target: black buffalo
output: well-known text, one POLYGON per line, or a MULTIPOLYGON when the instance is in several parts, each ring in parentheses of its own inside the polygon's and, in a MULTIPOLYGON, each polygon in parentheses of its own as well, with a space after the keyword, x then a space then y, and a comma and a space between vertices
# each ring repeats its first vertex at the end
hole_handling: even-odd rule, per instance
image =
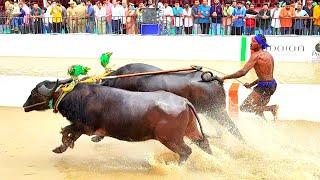
MULTIPOLYGON (((150 139, 157 140, 174 152, 178 153, 180 157, 180 162, 184 162, 192 152, 190 147, 185 144, 183 137, 187 136, 204 151, 211 154, 211 150, 208 141, 203 134, 200 121, 193 106, 187 99, 165 91, 147 92, 134 92, 105 86, 84 84, 80 83, 60 101, 56 110, 69 120, 71 124, 62 129, 62 144, 52 151, 56 153, 61 153, 67 150, 68 147, 73 148, 76 140, 83 134, 89 135, 108 136, 127 141, 142 141, 150 139), (198 122, 201 132, 201 134, 196 126, 198 122)), ((33 110, 41 111, 48 109, 49 102, 56 104, 58 98, 61 93, 61 89, 57 87, 62 83, 58 82, 43 81, 32 90, 31 94, 23 106, 26 113, 33 110)))
MULTIPOLYGON (((173 73, 169 74, 140 76, 105 80, 102 84, 105 86, 115 87, 132 91, 148 92, 162 90, 173 93, 188 99, 195 107, 199 113, 203 113, 207 116, 219 122, 222 126, 226 127, 229 132, 242 141, 244 140, 241 134, 236 126, 227 113, 226 108, 226 95, 222 83, 218 81, 218 79, 213 78, 208 82, 203 82, 201 76, 204 73, 201 71, 197 71, 195 72, 173 73)), ((139 63, 135 63, 126 65, 114 71, 109 75, 119 75, 142 72, 160 71, 160 68, 150 65, 139 63)), ((91 139, 95 142, 99 141, 104 137, 98 136, 91 139)))

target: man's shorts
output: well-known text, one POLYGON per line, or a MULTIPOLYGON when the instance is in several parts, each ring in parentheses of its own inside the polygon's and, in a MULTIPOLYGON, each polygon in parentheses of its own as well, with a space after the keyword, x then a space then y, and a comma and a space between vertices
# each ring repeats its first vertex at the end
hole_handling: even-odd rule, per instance
POLYGON ((274 80, 270 81, 259 81, 255 87, 254 86, 254 91, 258 93, 263 96, 268 97, 272 96, 276 90, 277 86, 277 82, 274 80))

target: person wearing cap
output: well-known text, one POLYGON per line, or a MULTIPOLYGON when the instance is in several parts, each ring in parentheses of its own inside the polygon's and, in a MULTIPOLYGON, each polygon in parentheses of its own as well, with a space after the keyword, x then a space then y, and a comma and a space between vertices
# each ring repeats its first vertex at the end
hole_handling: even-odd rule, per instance
POLYGON ((75 33, 77 32, 76 23, 76 14, 75 12, 76 2, 72 0, 71 1, 67 3, 71 5, 67 8, 67 23, 68 29, 70 33, 75 33))
POLYGON ((317 6, 314 6, 313 12, 314 24, 314 35, 320 35, 320 5, 315 5, 317 6))
POLYGON ((271 97, 275 92, 277 87, 277 83, 273 76, 274 68, 274 60, 272 56, 269 52, 264 50, 269 46, 264 35, 260 34, 252 37, 251 43, 251 47, 252 53, 250 58, 243 68, 236 72, 232 74, 221 77, 220 80, 223 81, 229 79, 239 78, 246 75, 250 71, 248 70, 254 69, 258 78, 251 83, 246 83, 243 85, 247 88, 250 88, 254 86, 252 93, 246 98, 240 107, 241 111, 254 113, 265 119, 264 115, 264 111, 270 111, 276 121, 277 117, 278 105, 266 106, 269 102, 271 97))

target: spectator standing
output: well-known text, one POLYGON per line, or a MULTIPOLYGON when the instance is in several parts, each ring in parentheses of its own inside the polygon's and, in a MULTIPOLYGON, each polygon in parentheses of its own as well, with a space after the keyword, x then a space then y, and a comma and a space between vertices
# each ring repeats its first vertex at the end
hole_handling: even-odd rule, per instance
POLYGON ((210 12, 212 21, 211 26, 213 36, 214 35, 218 35, 216 34, 220 35, 221 33, 222 14, 222 7, 219 1, 220 0, 214 0, 214 4, 211 7, 210 12))
POLYGON ((230 1, 228 0, 226 1, 225 2, 225 6, 223 6, 223 12, 222 25, 223 31, 225 35, 230 35, 231 33, 232 17, 233 9, 234 9, 231 5, 230 1))
POLYGON ((32 17, 34 24, 33 22, 34 26, 33 31, 35 34, 42 34, 43 23, 42 22, 42 9, 37 5, 39 4, 35 3, 34 2, 33 7, 31 11, 31 19, 32 17))
POLYGON ((300 2, 297 6, 297 9, 295 13, 296 17, 295 15, 295 18, 294 28, 295 32, 293 32, 297 35, 303 35, 306 30, 306 26, 305 28, 306 22, 306 17, 310 17, 309 16, 306 11, 302 9, 302 5, 300 2))
POLYGON ((15 15, 14 20, 14 29, 15 33, 24 33, 24 29, 23 25, 24 23, 24 19, 25 13, 22 7, 23 7, 23 4, 22 3, 16 4, 15 2, 14 6, 15 6, 13 11, 14 17, 15 15))
POLYGON ((165 0, 164 3, 164 23, 163 32, 161 33, 166 34, 170 35, 171 34, 171 30, 173 18, 173 11, 171 7, 169 6, 168 1, 165 0))
POLYGON ((250 4, 249 8, 246 12, 246 19, 245 24, 246 22, 246 27, 245 32, 246 30, 246 35, 253 35, 255 34, 256 24, 256 15, 259 13, 255 11, 255 7, 254 4, 250 4))
POLYGON ((244 9, 241 1, 238 1, 237 3, 237 7, 234 9, 232 14, 233 16, 233 23, 231 33, 231 35, 242 35, 244 30, 244 19, 246 14, 245 7, 244 9))
POLYGON ((85 5, 82 1, 80 4, 75 7, 75 13, 77 20, 76 18, 77 29, 78 33, 85 33, 86 31, 86 18, 87 10, 85 5))
POLYGON ((31 29, 30 22, 31 11, 30 7, 26 4, 24 0, 21 0, 20 3, 22 4, 22 8, 25 13, 24 17, 23 18, 23 23, 22 32, 23 34, 28 33, 29 33, 31 29))
POLYGON ((127 20, 127 34, 136 34, 136 25, 135 27, 136 21, 136 8, 135 8, 133 3, 129 3, 128 15, 127 20))
POLYGON ((123 8, 120 4, 120 2, 121 1, 117 0, 116 1, 112 9, 112 33, 115 34, 120 34, 121 32, 121 21, 123 14, 123 8))
POLYGON ((122 5, 121 20, 121 33, 123 34, 127 34, 127 30, 126 27, 127 21, 126 17, 128 16, 128 6, 126 2, 124 1, 122 1, 121 7, 122 5))
POLYGON ((62 5, 61 4, 62 12, 62 30, 66 33, 68 33, 67 20, 67 9, 62 5))
POLYGON ((209 34, 210 22, 210 6, 208 6, 207 0, 203 0, 203 1, 199 8, 200 12, 200 16, 199 21, 202 33, 203 34, 209 34))
POLYGON ((295 12, 293 7, 291 6, 289 1, 287 1, 286 4, 285 8, 281 8, 280 15, 280 20, 281 28, 280 28, 282 36, 283 35, 289 34, 291 33, 292 25, 292 18, 295 17, 295 12))
POLYGON ((314 35, 320 35, 320 5, 316 5, 313 10, 314 26, 314 35))
POLYGON ((192 10, 187 2, 184 6, 183 12, 184 20, 184 30, 185 34, 189 35, 192 34, 193 23, 192 14, 192 10))
POLYGON ((75 12, 76 2, 72 1, 70 1, 69 4, 70 5, 67 10, 67 21, 68 31, 71 33, 75 33, 77 32, 76 21, 76 14, 75 12))
POLYGON ((52 31, 52 22, 53 18, 52 20, 51 10, 53 5, 52 5, 51 1, 47 1, 46 8, 44 15, 44 21, 45 25, 46 33, 51 33, 52 31))
POLYGON ((112 14, 113 4, 109 1, 111 0, 105 0, 104 3, 104 7, 106 10, 105 21, 106 19, 106 32, 107 34, 111 34, 112 32, 112 14))
POLYGON ((52 18, 53 26, 53 33, 61 33, 62 16, 62 10, 61 5, 59 1, 57 1, 53 6, 50 13, 51 14, 53 19, 52 18))
POLYGON ((180 6, 179 1, 176 1, 174 7, 172 8, 174 19, 175 33, 176 35, 180 35, 182 34, 183 24, 183 10, 180 6))
MULTIPOLYGON (((313 0, 307 0, 306 3, 306 4, 303 8, 307 13, 310 16, 308 17, 313 17, 313 4, 312 6, 313 0)), ((310 19, 309 19, 307 20, 306 21, 307 35, 312 35, 313 33, 313 29, 312 22, 314 22, 310 19)))
POLYGON ((266 35, 267 35, 271 34, 270 30, 271 24, 271 18, 270 11, 268 5, 268 3, 264 3, 263 6, 264 7, 260 10, 258 15, 257 15, 259 22, 259 23, 261 34, 266 35))
POLYGON ((93 6, 91 2, 91 0, 87 0, 86 2, 87 10, 87 15, 86 13, 87 21, 87 27, 88 33, 94 33, 95 25, 95 12, 93 6))
POLYGON ((143 2, 144 1, 140 1, 138 7, 136 11, 137 21, 137 30, 136 30, 138 34, 141 34, 141 25, 143 21, 142 16, 142 9, 146 7, 145 6, 143 2))
POLYGON ((106 33, 106 20, 105 22, 106 16, 106 8, 101 5, 103 4, 99 1, 97 1, 97 6, 95 14, 96 18, 97 30, 98 34, 102 34, 106 33))
POLYGON ((271 16, 271 31, 272 35, 280 35, 280 11, 281 9, 279 7, 279 3, 277 2, 274 3, 274 8, 270 10, 271 16))
POLYGON ((200 8, 199 4, 200 4, 199 0, 195 0, 194 3, 193 7, 192 5, 192 9, 193 25, 194 33, 196 34, 200 34, 201 32, 199 21, 200 15, 200 8))

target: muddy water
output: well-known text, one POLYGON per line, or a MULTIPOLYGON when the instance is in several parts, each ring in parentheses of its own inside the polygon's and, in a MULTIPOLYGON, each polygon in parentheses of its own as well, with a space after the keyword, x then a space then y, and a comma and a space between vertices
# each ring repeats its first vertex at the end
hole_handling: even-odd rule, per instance
MULTIPOLYGON (((215 178, 228 179, 320 179, 320 123, 301 121, 282 120, 275 123, 262 121, 253 116, 243 114, 236 122, 240 130, 247 141, 246 145, 241 144, 225 132, 221 138, 210 138, 210 144, 213 150, 213 156, 208 155, 186 140, 192 148, 193 152, 184 166, 177 166, 177 156, 157 141, 135 142, 126 142, 108 138, 97 144, 91 142, 89 137, 83 136, 76 142, 74 149, 70 149, 63 154, 57 155, 50 151, 60 144, 60 128, 69 123, 59 115, 55 115, 51 111, 24 113, 21 108, 0 107, 1 130, 0 135, 0 179, 115 179, 211 179, 215 178)), ((50 76, 56 76, 65 77, 67 66, 74 64, 82 64, 90 66, 93 70, 102 69, 95 60, 69 59, 16 58, 0 58, 0 74, 15 75, 50 76)), ((284 83, 320 83, 319 64, 292 63, 277 63, 275 77, 284 83)), ((242 64, 237 63, 216 62, 212 63, 198 61, 194 62, 177 61, 173 62, 163 61, 147 62, 166 69, 182 68, 192 64, 198 64, 208 66, 227 73, 237 70, 242 64)), ((206 132, 214 136, 216 124, 210 119, 201 116, 206 132)), ((113 60, 112 63, 117 67, 131 62, 123 60, 113 60)), ((255 78, 252 73, 243 81, 248 81, 255 78)))

